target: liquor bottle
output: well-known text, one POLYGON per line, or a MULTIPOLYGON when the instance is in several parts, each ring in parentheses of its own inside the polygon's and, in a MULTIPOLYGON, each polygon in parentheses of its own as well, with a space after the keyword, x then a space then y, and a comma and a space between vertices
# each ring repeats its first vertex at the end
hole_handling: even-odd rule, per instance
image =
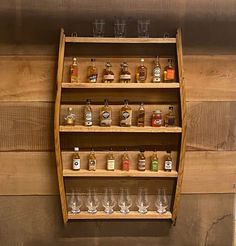
POLYGON ((139 127, 144 127, 145 117, 145 113, 144 104, 142 101, 138 110, 137 125, 139 127))
POLYGON ((168 59, 168 65, 165 67, 164 72, 164 82, 171 82, 175 81, 175 69, 173 65, 173 59, 168 59))
POLYGON ((96 83, 97 81, 98 75, 97 68, 95 64, 95 59, 91 59, 91 65, 88 67, 87 72, 87 78, 88 82, 92 83, 96 83))
POLYGON ((115 160, 114 156, 112 152, 112 150, 111 148, 107 156, 107 170, 110 171, 114 171, 115 169, 115 160))
POLYGON ((122 165, 122 170, 127 171, 129 171, 129 163, 130 165, 129 156, 127 150, 127 149, 126 147, 124 154, 122 156, 122 160, 121 167, 122 165))
POLYGON ((153 83, 160 83, 161 81, 161 68, 159 60, 159 57, 158 56, 156 57, 155 66, 153 70, 153 83))
POLYGON ((64 124, 67 125, 75 125, 76 116, 75 115, 72 111, 73 111, 72 107, 68 107, 68 112, 64 119, 64 124))
POLYGON ((114 74, 111 70, 112 64, 111 66, 110 62, 107 62, 105 66, 106 68, 104 69, 103 76, 103 82, 106 83, 110 83, 114 81, 114 74))
POLYGON ((76 57, 73 57, 72 61, 72 65, 70 67, 70 81, 71 83, 75 83, 78 82, 78 62, 76 57))
POLYGON ((138 83, 142 83, 146 81, 147 75, 147 68, 148 67, 144 66, 144 60, 142 57, 141 62, 141 64, 137 67, 136 74, 136 82, 138 83))
POLYGON ((121 64, 120 80, 120 83, 129 83, 131 80, 131 74, 128 70, 128 65, 125 61, 123 64, 121 64))
POLYGON ((172 169, 173 164, 171 155, 171 151, 167 151, 167 155, 165 157, 164 165, 164 169, 165 171, 169 171, 169 173, 172 169))
POLYGON ((87 99, 86 102, 86 104, 84 108, 84 125, 87 126, 92 126, 93 122, 93 118, 92 109, 90 105, 91 104, 91 100, 89 99, 87 99))
POLYGON ((173 106, 171 106, 170 105, 168 114, 166 114, 165 119, 165 125, 166 127, 171 126, 175 126, 175 118, 176 118, 174 113, 173 112, 173 106))
POLYGON ((132 124, 132 110, 130 106, 128 105, 128 101, 126 98, 124 101, 124 105, 121 109, 120 114, 120 126, 131 126, 132 124))
POLYGON ((81 163, 80 160, 79 149, 78 147, 74 147, 74 150, 72 162, 72 169, 77 171, 80 170, 81 163))
POLYGON ((156 150, 154 150, 154 152, 151 158, 151 171, 158 171, 158 159, 156 150))
POLYGON ((112 110, 110 106, 108 105, 108 101, 106 98, 104 101, 104 105, 100 110, 100 126, 111 126, 112 120, 112 110))
POLYGON ((146 159, 144 154, 144 150, 140 150, 140 152, 138 158, 138 170, 141 171, 145 171, 146 167, 146 159))
POLYGON ((94 149, 92 149, 89 155, 88 160, 88 167, 89 171, 95 171, 96 169, 96 158, 95 154, 94 149))

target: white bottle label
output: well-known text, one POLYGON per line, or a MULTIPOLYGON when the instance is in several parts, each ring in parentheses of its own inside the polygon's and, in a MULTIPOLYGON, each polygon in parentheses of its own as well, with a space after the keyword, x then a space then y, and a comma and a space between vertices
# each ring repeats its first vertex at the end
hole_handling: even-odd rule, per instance
POLYGON ((73 159, 73 170, 80 170, 80 159, 73 159))
POLYGON ((107 170, 114 170, 115 168, 115 160, 107 160, 107 170))
POLYGON ((90 76, 89 77, 89 81, 92 83, 96 83, 97 81, 97 75, 92 75, 90 76))
POLYGON ((91 112, 87 112, 85 115, 85 125, 87 126, 91 126, 92 124, 92 113, 91 112))
POLYGON ((161 82, 161 69, 159 68, 155 68, 153 72, 153 82, 161 82))
POLYGON ((165 161, 165 169, 167 170, 171 170, 172 168, 172 161, 165 161))
POLYGON ((129 74, 121 74, 120 77, 121 80, 125 80, 128 79, 126 80, 131 79, 131 75, 129 74))
POLYGON ((110 74, 106 75, 104 75, 104 80, 114 80, 114 75, 110 74))

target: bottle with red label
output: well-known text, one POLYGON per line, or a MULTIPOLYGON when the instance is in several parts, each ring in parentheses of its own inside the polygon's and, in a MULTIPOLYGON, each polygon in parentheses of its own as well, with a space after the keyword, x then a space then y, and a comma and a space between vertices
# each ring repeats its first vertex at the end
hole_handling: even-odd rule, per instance
POLYGON ((164 82, 174 82, 175 80, 175 69, 173 63, 173 59, 168 59, 168 65, 165 67, 164 72, 164 82))
POLYGON ((157 111, 153 111, 152 120, 151 125, 154 127, 161 127, 163 125, 163 121, 162 114, 161 110, 155 110, 157 111))
POLYGON ((129 157, 127 150, 127 148, 126 148, 124 153, 122 157, 121 164, 122 170, 127 171, 129 171, 130 162, 129 157))

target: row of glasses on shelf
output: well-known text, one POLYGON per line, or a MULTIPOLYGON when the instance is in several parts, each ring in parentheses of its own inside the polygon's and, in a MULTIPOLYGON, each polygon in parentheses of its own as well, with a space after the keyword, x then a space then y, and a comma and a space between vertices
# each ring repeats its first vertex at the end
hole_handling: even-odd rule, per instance
MULTIPOLYGON (((120 213, 124 214, 128 214, 133 203, 132 199, 129 192, 129 188, 121 188, 118 197, 118 202, 115 198, 113 189, 109 187, 110 188, 105 188, 103 196, 100 202, 98 196, 95 189, 89 189, 86 199, 83 199, 81 194, 76 192, 72 192, 68 197, 68 209, 70 213, 75 214, 80 213, 80 209, 84 201, 87 208, 87 212, 91 214, 96 214, 98 210, 98 207, 101 201, 105 214, 112 214, 114 211, 114 207, 118 204, 120 213)), ((135 200, 135 203, 138 209, 137 211, 142 214, 146 214, 151 203, 149 198, 148 193, 146 188, 138 188, 138 194, 135 200)), ((165 188, 159 188, 157 192, 157 196, 155 201, 156 211, 157 213, 162 214, 167 213, 168 201, 165 188)))

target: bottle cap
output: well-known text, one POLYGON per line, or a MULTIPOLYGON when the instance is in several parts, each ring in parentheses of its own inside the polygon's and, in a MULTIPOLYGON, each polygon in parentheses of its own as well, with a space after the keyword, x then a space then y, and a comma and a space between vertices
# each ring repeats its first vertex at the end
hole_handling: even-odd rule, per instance
POLYGON ((128 67, 128 64, 125 62, 123 62, 123 67, 128 67))
POLYGON ((173 110, 173 106, 169 106, 169 110, 173 110))
POLYGON ((74 56, 72 60, 74 61, 77 61, 77 58, 75 57, 74 56))
POLYGON ((144 58, 141 58, 141 62, 144 62, 144 58))
POLYGON ((69 107, 68 110, 71 111, 73 110, 72 107, 69 107))
POLYGON ((79 147, 74 147, 74 151, 79 151, 79 147))
POLYGON ((109 62, 107 62, 106 65, 108 67, 112 67, 111 63, 109 62))
POLYGON ((156 110, 152 112, 160 114, 161 112, 161 110, 156 110))

